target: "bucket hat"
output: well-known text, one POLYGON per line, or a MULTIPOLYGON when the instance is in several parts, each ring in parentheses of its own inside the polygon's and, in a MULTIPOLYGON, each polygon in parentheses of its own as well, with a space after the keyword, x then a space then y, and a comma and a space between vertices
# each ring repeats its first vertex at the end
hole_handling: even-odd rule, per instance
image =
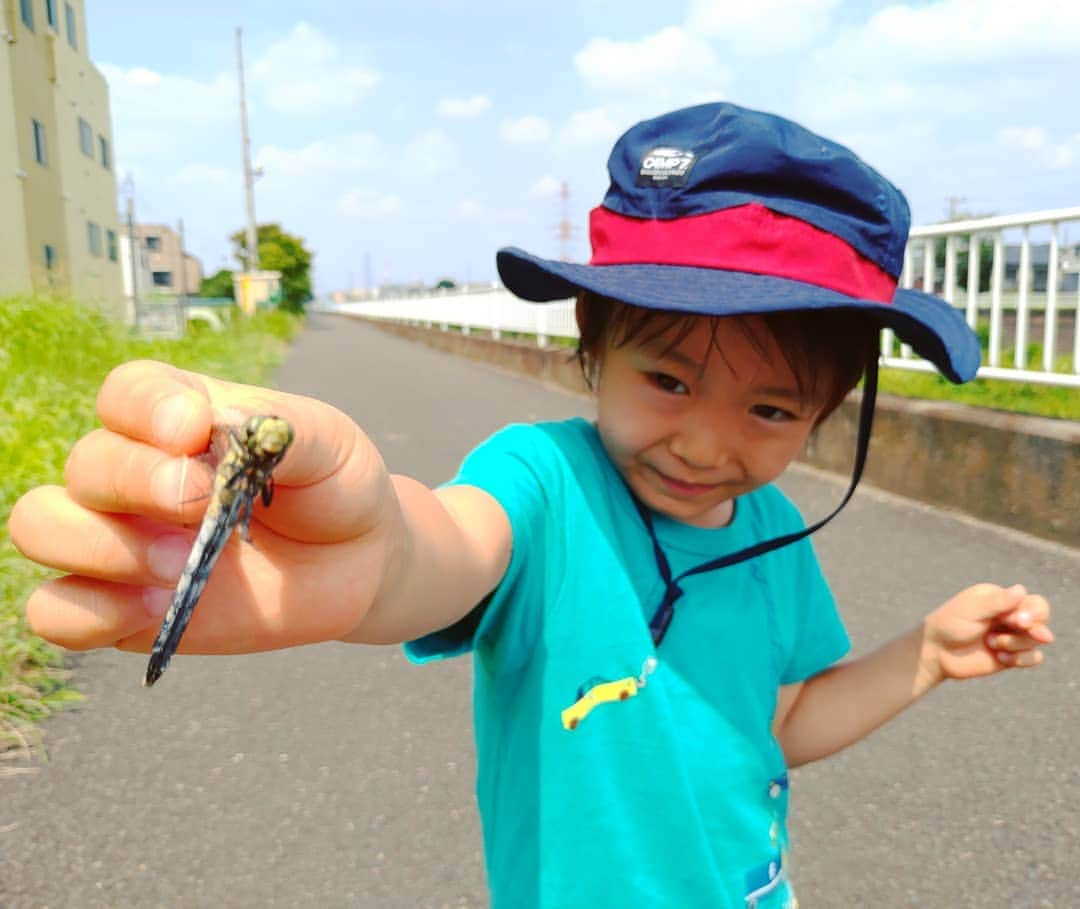
MULTIPOLYGON (((568 298, 583 290, 647 308, 719 316, 820 309, 849 310, 872 314, 955 384, 973 379, 980 362, 979 342, 958 311, 940 297, 898 287, 910 225, 910 209, 901 191, 848 149, 787 119, 727 103, 713 103, 682 109, 636 124, 617 141, 607 164, 612 182, 600 206, 590 213, 591 262, 582 264, 543 259, 511 246, 497 251, 497 266, 504 285, 521 298, 539 303, 568 298)), ((688 577, 732 566, 789 545, 819 530, 843 509, 859 484, 869 450, 878 378, 877 352, 866 363, 852 478, 842 501, 830 514, 808 526, 719 557, 673 575, 648 509, 626 488, 650 536, 665 594, 648 624, 656 647, 663 641, 688 577)))
POLYGON ((978 341, 958 310, 931 294, 897 287, 910 225, 910 210, 903 193, 850 150, 782 117, 726 103, 709 103, 675 111, 636 124, 616 142, 608 162, 611 184, 601 204, 590 213, 591 261, 586 265, 545 259, 511 246, 497 251, 497 267, 504 285, 520 298, 538 303, 567 298, 585 290, 643 307, 710 315, 752 314, 797 309, 851 309, 870 313, 956 384, 973 378, 981 361, 978 341))

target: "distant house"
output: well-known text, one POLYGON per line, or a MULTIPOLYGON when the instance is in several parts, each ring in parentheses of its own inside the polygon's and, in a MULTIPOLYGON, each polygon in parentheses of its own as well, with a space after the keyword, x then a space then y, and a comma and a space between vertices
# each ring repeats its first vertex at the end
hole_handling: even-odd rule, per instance
MULTIPOLYGON (((1077 291, 1080 266, 1080 244, 1075 246, 1059 248, 1059 269, 1064 264, 1064 270, 1058 287, 1060 291, 1077 291)), ((1031 291, 1043 293, 1047 290, 1047 278, 1050 244, 1032 244, 1030 248, 1032 276, 1031 291)), ((1019 272, 1021 253, 1021 246, 1008 244, 1005 248, 1004 290, 1016 290, 1019 286, 1019 272)))
POLYGON ((134 230, 136 239, 145 256, 150 274, 149 287, 139 287, 140 298, 155 294, 165 295, 197 295, 203 279, 203 271, 200 261, 195 257, 182 251, 179 234, 167 225, 155 224, 136 224, 134 230))

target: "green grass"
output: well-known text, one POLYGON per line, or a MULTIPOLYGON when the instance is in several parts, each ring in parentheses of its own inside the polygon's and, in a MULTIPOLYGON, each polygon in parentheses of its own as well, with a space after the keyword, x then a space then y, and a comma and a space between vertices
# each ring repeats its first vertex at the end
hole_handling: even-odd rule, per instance
POLYGON ((128 359, 153 358, 227 379, 257 384, 266 382, 285 355, 289 340, 301 326, 301 319, 279 311, 261 312, 252 319, 233 319, 224 331, 195 330, 181 340, 142 340, 92 309, 67 300, 24 296, 0 299, 0 519, 0 703, 0 752, 12 747, 31 748, 38 738, 34 726, 62 705, 81 698, 69 685, 60 651, 28 632, 20 611, 29 591, 47 576, 44 570, 21 557, 10 543, 6 519, 17 497, 34 485, 61 482, 64 463, 73 442, 96 425, 94 406, 97 391, 109 370, 128 359))
POLYGON ((986 379, 977 379, 958 387, 935 374, 896 369, 882 369, 879 380, 880 392, 916 398, 947 401, 973 406, 1066 420, 1080 420, 1080 391, 1075 388, 1048 386, 1036 383, 986 379))
MULTIPOLYGON (((1053 386, 1037 383, 997 379, 977 379, 960 386, 954 385, 936 374, 889 368, 881 371, 879 386, 882 392, 909 397, 947 401, 967 405, 1067 420, 1080 420, 1080 394, 1075 387, 1053 386)), ((1026 346, 1026 362, 1029 369, 1042 367, 1043 344, 1031 343, 1026 346)), ((1014 368, 1016 364, 1015 347, 1003 345, 999 365, 1003 368, 1014 368)), ((989 344, 989 327, 986 320, 981 320, 976 330, 984 355, 984 364, 989 344)), ((1073 368, 1072 356, 1066 354, 1055 357, 1055 371, 1068 374, 1073 368)))

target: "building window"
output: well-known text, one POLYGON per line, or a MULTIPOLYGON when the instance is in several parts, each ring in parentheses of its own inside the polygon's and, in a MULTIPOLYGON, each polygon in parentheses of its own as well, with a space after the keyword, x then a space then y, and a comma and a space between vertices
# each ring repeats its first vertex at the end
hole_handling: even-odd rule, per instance
POLYGON ((65 11, 67 39, 70 45, 74 49, 78 49, 76 30, 75 12, 70 3, 65 3, 65 11))
POLYGON ((32 0, 20 0, 20 10, 22 22, 30 31, 34 31, 33 4, 32 0))
POLYGON ((91 254, 95 256, 102 256, 102 242, 101 229, 99 225, 93 222, 87 221, 89 249, 91 254))
POLYGON ((56 252, 54 247, 49 244, 44 244, 44 262, 47 271, 52 271, 56 262, 56 252))
POLYGON ((93 157, 93 137, 91 128, 88 122, 79 116, 78 123, 80 147, 84 155, 89 157, 93 157))
POLYGON ((158 287, 171 287, 172 283, 172 275, 170 271, 153 271, 152 276, 153 284, 158 287))
POLYGON ((161 238, 158 236, 146 236, 144 241, 146 249, 153 251, 157 251, 160 250, 161 244, 161 238))
POLYGON ((108 229, 106 233, 108 257, 110 261, 114 262, 118 261, 118 252, 117 235, 115 231, 108 229))
POLYGON ((45 130, 43 124, 36 120, 32 120, 35 158, 38 163, 47 167, 47 152, 45 130))
POLYGON ((107 170, 111 168, 111 158, 108 140, 103 136, 99 135, 99 147, 101 163, 103 167, 107 170))
POLYGON ((55 31, 57 27, 56 0, 46 0, 46 7, 47 19, 49 27, 55 31))

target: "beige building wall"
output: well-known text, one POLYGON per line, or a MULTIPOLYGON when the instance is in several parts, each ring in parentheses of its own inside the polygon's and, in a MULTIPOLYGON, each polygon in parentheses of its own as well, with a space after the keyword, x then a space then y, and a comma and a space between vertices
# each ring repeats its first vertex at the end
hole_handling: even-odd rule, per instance
POLYGON ((135 224, 135 233, 144 251, 151 276, 150 293, 175 295, 184 292, 190 296, 198 293, 203 277, 202 267, 198 259, 187 253, 183 254, 183 273, 181 267, 182 244, 179 233, 167 225, 157 224, 135 224))
MULTIPOLYGON (((17 130, 2 127, 6 124, 16 124, 16 119, 11 60, 13 48, 0 34, 0 296, 10 295, 30 287, 29 259, 26 232, 24 228, 24 176, 17 130)), ((0 21, 0 32, 6 31, 7 21, 0 21)))
MULTIPOLYGON (((0 122, 0 132, 14 132, 17 161, 15 172, 22 188, 22 204, 0 210, 4 234, 23 234, 23 249, 4 253, 4 291, 55 290, 121 314, 123 296, 119 257, 119 221, 117 212, 112 133, 107 84, 88 57, 84 0, 54 0, 55 24, 49 25, 45 0, 31 0, 33 28, 23 21, 19 0, 0 0, 5 36, 2 61, 7 71, 0 78, 0 113, 9 116, 0 122), (44 136, 45 161, 38 161, 34 122, 44 136)), ((6 187, 0 190, 0 199, 15 195, 6 187)), ((9 172, 0 173, 0 182, 7 181, 9 172)))

